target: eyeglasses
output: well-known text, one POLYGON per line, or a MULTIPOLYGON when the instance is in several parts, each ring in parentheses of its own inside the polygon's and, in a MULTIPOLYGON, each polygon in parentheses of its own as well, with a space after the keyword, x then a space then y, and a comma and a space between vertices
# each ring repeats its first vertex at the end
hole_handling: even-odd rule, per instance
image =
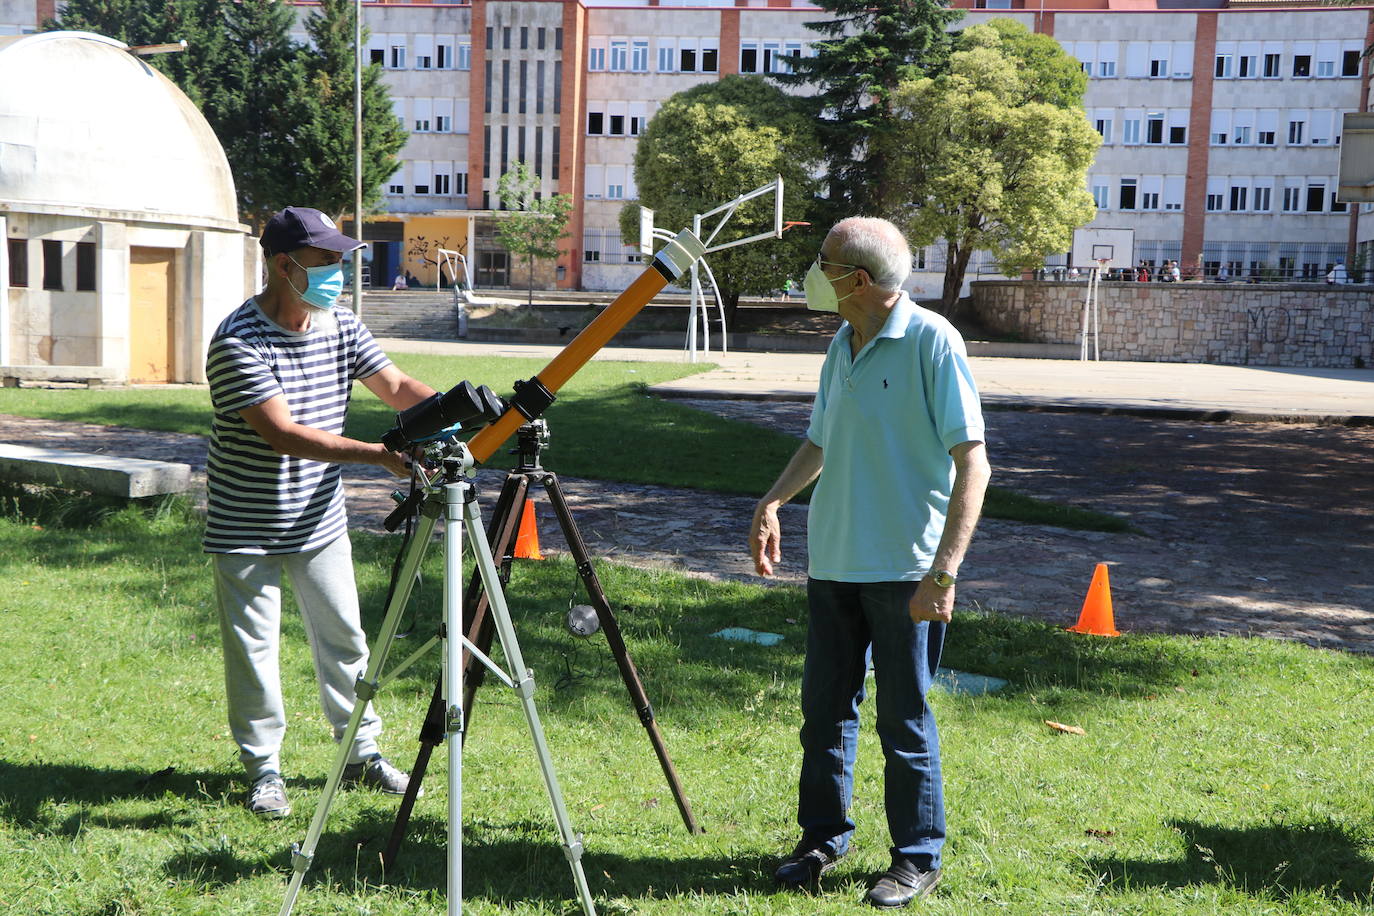
POLYGON ((834 262, 825 260, 822 255, 818 254, 814 264, 823 268, 827 266, 845 268, 853 270, 864 270, 871 278, 872 272, 861 265, 834 262))

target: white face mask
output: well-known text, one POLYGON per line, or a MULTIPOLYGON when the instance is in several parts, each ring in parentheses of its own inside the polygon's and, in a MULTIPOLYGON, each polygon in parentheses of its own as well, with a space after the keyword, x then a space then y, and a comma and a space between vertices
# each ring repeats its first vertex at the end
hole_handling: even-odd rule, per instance
POLYGON ((830 278, 824 273, 819 259, 811 265, 804 279, 803 288, 808 309, 825 312, 838 312, 839 304, 843 298, 848 298, 851 293, 839 298, 833 286, 833 281, 843 279, 857 272, 857 268, 837 278, 830 278))

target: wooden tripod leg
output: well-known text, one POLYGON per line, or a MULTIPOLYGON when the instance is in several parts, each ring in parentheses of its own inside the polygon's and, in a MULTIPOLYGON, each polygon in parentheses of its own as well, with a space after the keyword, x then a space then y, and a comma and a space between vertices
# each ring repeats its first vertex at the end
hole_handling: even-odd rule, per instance
MULTIPOLYGON (((401 801, 388 843, 382 855, 383 867, 389 871, 394 867, 408 827, 408 822, 421 787, 432 752, 445 738, 445 701, 441 676, 436 682, 429 707, 418 736, 419 746, 415 763, 410 772, 408 788, 401 801)), ((525 475, 509 474, 504 483, 487 530, 488 540, 494 557, 502 558, 502 570, 509 570, 508 558, 518 530, 518 522, 527 494, 529 482, 525 475)), ((485 653, 489 650, 492 637, 492 626, 487 610, 487 599, 478 573, 475 569, 464 594, 464 627, 469 641, 485 653)), ((465 721, 469 728, 473 698, 487 670, 465 650, 463 654, 464 676, 464 707, 465 721)), ((464 741, 469 730, 465 726, 464 741)))
POLYGON ((654 713, 636 669, 629 655, 617 622, 591 563, 589 555, 563 494, 556 475, 546 471, 539 481, 546 490, 577 568, 599 620, 637 715, 648 733, 656 755, 673 794, 685 826, 693 834, 704 833, 694 816, 657 724, 654 713))

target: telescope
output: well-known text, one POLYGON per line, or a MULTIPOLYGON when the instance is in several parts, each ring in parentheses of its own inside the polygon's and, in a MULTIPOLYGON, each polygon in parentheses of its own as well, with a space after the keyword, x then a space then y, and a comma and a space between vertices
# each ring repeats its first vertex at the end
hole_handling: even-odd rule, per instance
POLYGON ((466 379, 443 394, 437 393, 423 401, 397 414, 395 425, 382 436, 382 444, 390 451, 399 452, 430 441, 451 436, 461 429, 471 429, 486 425, 498 419, 507 409, 507 403, 486 386, 475 387, 466 379))

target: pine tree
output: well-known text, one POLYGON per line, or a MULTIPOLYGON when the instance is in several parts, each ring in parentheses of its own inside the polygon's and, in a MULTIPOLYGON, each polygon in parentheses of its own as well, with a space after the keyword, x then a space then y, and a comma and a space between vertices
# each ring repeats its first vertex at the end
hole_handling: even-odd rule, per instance
POLYGON ((952 42, 948 30, 963 14, 947 7, 941 0, 818 0, 817 4, 836 18, 807 23, 808 28, 827 36, 814 44, 815 57, 787 57, 791 72, 772 76, 788 86, 814 85, 820 92, 812 99, 828 164, 829 198, 835 217, 876 213, 887 195, 882 188, 888 179, 882 145, 874 142, 894 128, 890 98, 900 84, 924 75, 935 75, 946 66, 952 42))
MULTIPOLYGON (((354 3, 349 0, 321 0, 319 10, 304 23, 315 47, 306 57, 306 82, 304 103, 313 110, 313 118, 304 121, 298 141, 299 165, 308 187, 309 200, 300 202, 336 216, 354 210, 354 3)), ((373 209, 381 198, 381 186, 401 165, 396 156, 407 140, 407 133, 396 116, 378 64, 368 64, 363 71, 363 212, 373 209)))

